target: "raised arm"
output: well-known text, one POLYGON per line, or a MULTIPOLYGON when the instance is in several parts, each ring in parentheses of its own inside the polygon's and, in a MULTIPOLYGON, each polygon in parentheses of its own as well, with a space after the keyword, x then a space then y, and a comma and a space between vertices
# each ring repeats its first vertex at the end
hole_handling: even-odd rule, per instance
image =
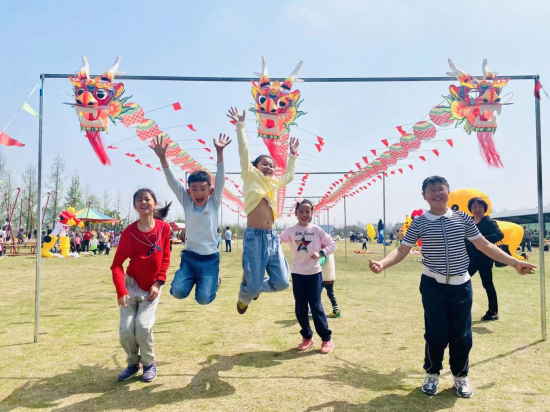
POLYGON ((235 124, 237 131, 238 146, 241 168, 241 176, 243 180, 245 179, 251 167, 252 167, 249 155, 249 151, 248 146, 245 129, 245 109, 241 116, 236 108, 231 108, 227 115, 235 124))
POLYGON ((230 138, 224 134, 222 135, 220 132, 219 140, 214 139, 214 145, 216 149, 217 153, 217 170, 215 179, 214 198, 216 208, 220 208, 225 182, 225 175, 224 158, 223 151, 225 147, 231 143, 230 138))
POLYGON ((289 144, 290 152, 289 158, 287 163, 287 167, 285 173, 279 180, 279 189, 287 185, 293 181, 295 173, 295 169, 298 153, 299 139, 292 137, 289 144))

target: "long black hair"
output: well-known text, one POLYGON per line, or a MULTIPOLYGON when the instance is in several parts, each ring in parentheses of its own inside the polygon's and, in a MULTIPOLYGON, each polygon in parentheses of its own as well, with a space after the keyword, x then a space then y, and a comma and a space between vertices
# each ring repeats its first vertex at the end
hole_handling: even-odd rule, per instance
MULTIPOLYGON (((171 206, 172 202, 166 203, 164 207, 155 208, 154 213, 154 219, 165 220, 168 215, 170 206, 171 206)), ((133 196, 133 203, 135 208, 135 204, 137 196, 141 194, 148 193, 153 199, 157 204, 158 202, 155 193, 151 189, 143 188, 136 191, 133 196)))

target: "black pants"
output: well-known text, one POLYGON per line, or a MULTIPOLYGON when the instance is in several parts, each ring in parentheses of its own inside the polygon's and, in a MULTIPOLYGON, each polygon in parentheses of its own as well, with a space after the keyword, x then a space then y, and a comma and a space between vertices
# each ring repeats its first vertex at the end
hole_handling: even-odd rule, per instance
POLYGON ((99 242, 98 249, 99 254, 100 254, 104 251, 105 245, 105 243, 103 242, 99 242))
POLYGON ((362 250, 367 250, 367 244, 365 243, 363 243, 362 250))
POLYGON ((527 247, 528 251, 531 252, 532 251, 531 240, 532 239, 523 239, 521 243, 522 251, 523 252, 525 251, 525 247, 527 247))
POLYGON ((440 284, 433 278, 423 275, 421 280, 420 289, 424 309, 425 327, 425 352, 424 369, 431 374, 439 374, 443 366, 444 351, 449 345, 449 361, 452 374, 458 377, 467 376, 469 369, 469 355, 472 345, 472 326, 471 311, 473 298, 471 280, 461 285, 454 285, 440 284))
POLYGON ((106 244, 104 249, 105 251, 105 255, 109 255, 110 249, 110 247, 107 247, 106 244))
POLYGON ((480 275, 483 287, 486 291, 488 299, 488 309, 494 313, 498 313, 498 304, 497 293, 493 282, 492 265, 490 266, 486 264, 481 266, 478 262, 471 261, 469 266, 468 271, 471 276, 475 274, 478 270, 480 275))
POLYGON ((82 251, 85 252, 89 252, 89 245, 90 241, 88 240, 83 240, 82 247, 82 251))
POLYGON ((225 242, 226 252, 230 252, 232 251, 231 244, 231 240, 225 239, 225 242))
POLYGON ((79 253, 81 252, 81 244, 75 244, 76 252, 79 253))
POLYGON ((328 327, 327 318, 321 302, 322 282, 322 273, 311 275, 303 275, 292 273, 292 277, 293 291, 295 299, 295 311, 297 319, 302 329, 300 332, 303 338, 310 339, 314 336, 310 325, 308 313, 310 307, 314 324, 316 331, 323 341, 330 341, 332 332, 328 327))
POLYGON ((338 306, 334 291, 334 283, 328 284, 323 283, 323 287, 327 290, 327 295, 331 303, 333 311, 335 314, 339 310, 339 306, 338 306))

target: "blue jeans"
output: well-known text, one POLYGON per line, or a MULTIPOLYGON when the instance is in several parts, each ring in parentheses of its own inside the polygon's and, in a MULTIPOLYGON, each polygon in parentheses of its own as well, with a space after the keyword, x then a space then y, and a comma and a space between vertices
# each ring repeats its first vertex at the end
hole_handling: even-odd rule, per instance
POLYGON ((181 259, 180 267, 176 273, 171 285, 170 294, 177 299, 185 299, 189 294, 195 284, 195 298, 198 303, 204 305, 209 304, 215 299, 218 285, 220 257, 218 253, 207 255, 201 255, 184 249, 181 259))
POLYGON ((272 229, 267 229, 247 228, 244 234, 242 263, 243 267, 243 278, 241 284, 239 296, 239 301, 245 304, 249 304, 252 300, 262 292, 276 292, 284 290, 289 287, 289 268, 280 245, 280 240, 278 232, 272 229), (268 277, 265 277, 266 270, 268 277))

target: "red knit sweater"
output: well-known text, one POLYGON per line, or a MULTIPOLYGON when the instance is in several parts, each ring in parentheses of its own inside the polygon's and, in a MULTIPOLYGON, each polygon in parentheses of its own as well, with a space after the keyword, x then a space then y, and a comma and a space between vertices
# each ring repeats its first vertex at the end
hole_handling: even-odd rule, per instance
POLYGON ((123 265, 127 258, 131 260, 126 270, 126 274, 135 279, 139 287, 143 290, 148 291, 157 280, 166 281, 166 273, 170 263, 170 226, 165 222, 161 220, 155 220, 155 228, 151 231, 146 233, 139 230, 137 226, 137 221, 133 223, 122 232, 116 253, 111 267, 113 280, 117 293, 118 298, 124 295, 128 294, 125 284, 125 273, 123 265), (147 256, 156 240, 158 235, 159 239, 157 245, 163 249, 147 256))

